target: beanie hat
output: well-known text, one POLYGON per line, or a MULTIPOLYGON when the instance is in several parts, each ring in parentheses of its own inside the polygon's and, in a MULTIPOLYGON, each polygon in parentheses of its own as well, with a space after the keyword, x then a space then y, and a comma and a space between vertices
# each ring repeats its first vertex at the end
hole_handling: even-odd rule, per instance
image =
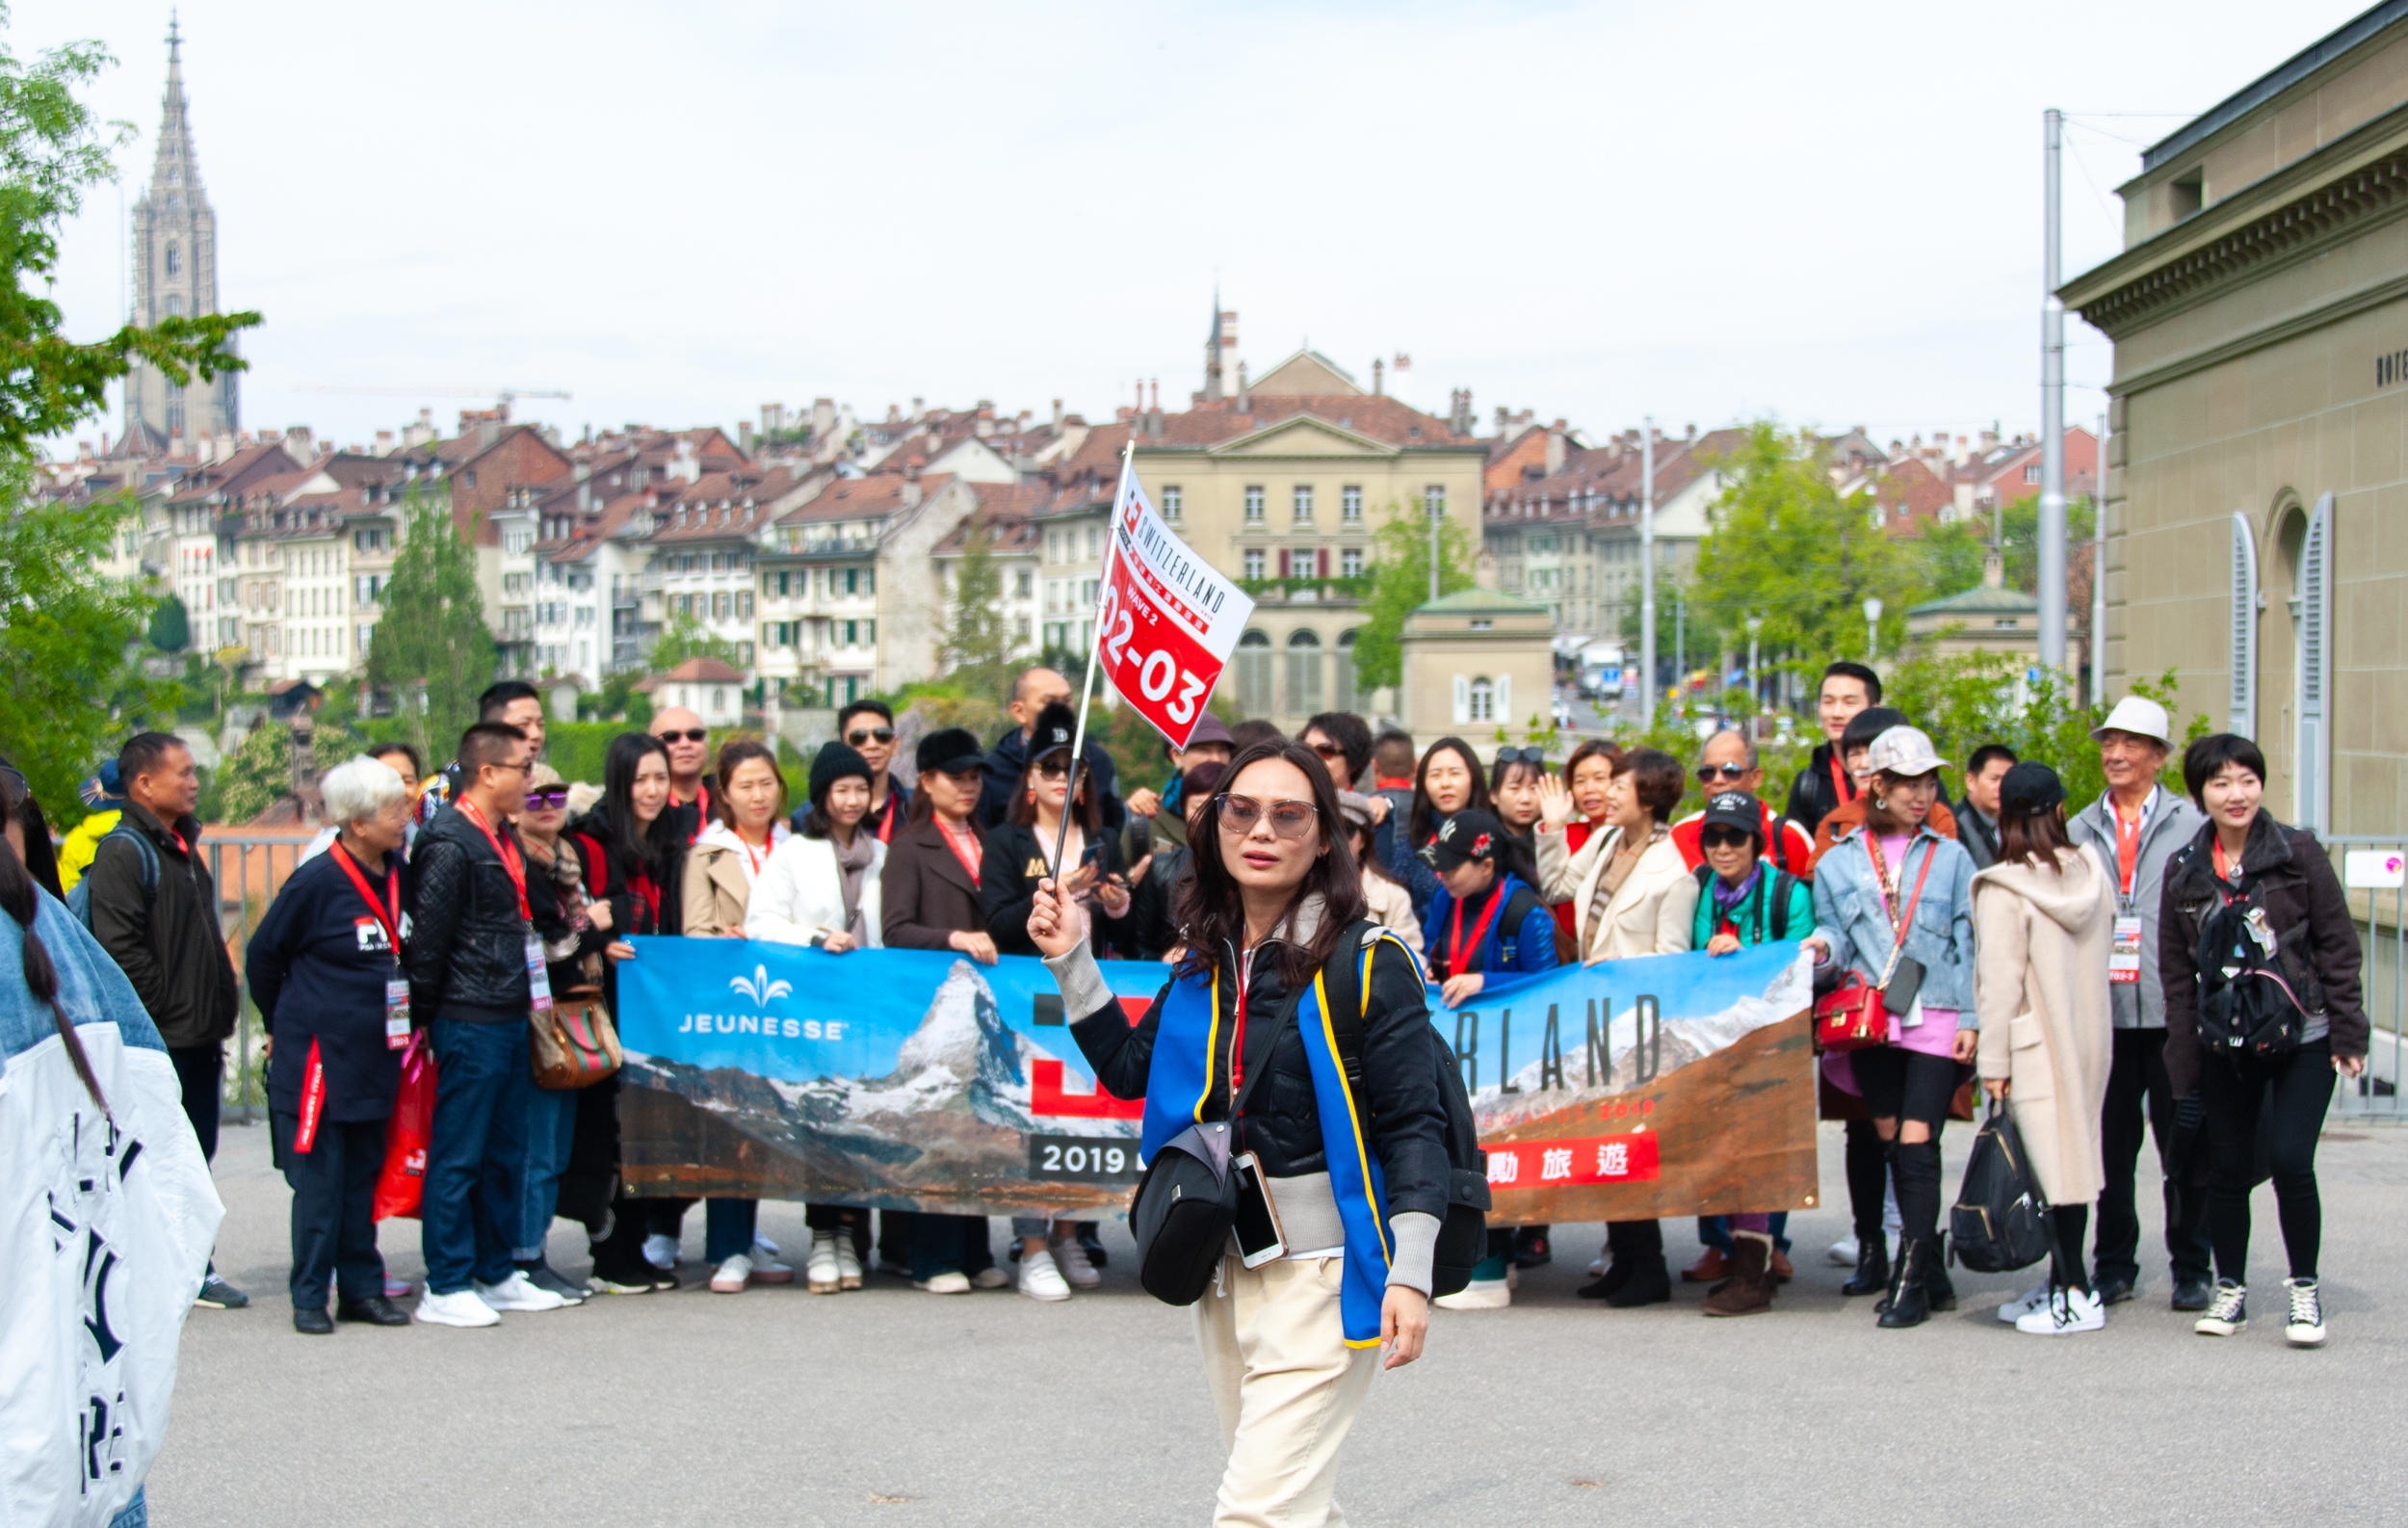
POLYGON ((873 774, 863 755, 851 747, 840 742, 831 742, 823 746, 814 757, 809 771, 809 796, 814 803, 824 803, 835 783, 844 778, 857 777, 867 783, 873 783, 873 774))

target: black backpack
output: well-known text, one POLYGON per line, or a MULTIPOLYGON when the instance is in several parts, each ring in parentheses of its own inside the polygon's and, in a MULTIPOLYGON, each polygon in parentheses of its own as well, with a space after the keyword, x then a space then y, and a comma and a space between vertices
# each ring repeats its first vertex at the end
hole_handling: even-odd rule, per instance
MULTIPOLYGON (((1780 942, 1788 938, 1790 893, 1798 883, 1796 877, 1774 865, 1772 882, 1759 900, 1760 916, 1756 943, 1780 942), (1769 907, 1768 931, 1760 912, 1769 907)), ((1707 905, 1716 877, 1712 866, 1701 862, 1695 872, 1702 904, 1707 905)))
MULTIPOLYGON (((1448 1205, 1435 1245, 1431 1293, 1435 1297, 1457 1293, 1469 1284, 1473 1267, 1487 1255, 1486 1216, 1493 1204, 1487 1178, 1487 1153, 1479 1146, 1477 1123, 1454 1054, 1433 1026, 1431 1032, 1436 1080, 1446 1117, 1444 1135, 1449 1166, 1448 1205)), ((1363 984, 1362 953, 1367 941, 1378 935, 1378 925, 1361 919, 1340 936, 1338 951, 1323 975, 1340 1063, 1367 1133, 1374 1115, 1364 1092, 1362 1053, 1369 994, 1363 984)))
POLYGON ((1976 1273, 2004 1273, 2029 1266, 2049 1254, 2053 1226, 2048 1208, 2032 1177, 2019 1131, 2005 1109, 1994 1107, 1973 1144, 1958 1198, 1949 1216, 1951 1259, 1976 1273))
POLYGON ((2199 975, 2198 1020, 2200 1042, 2209 1052, 2230 1058, 2278 1059, 2296 1049, 2308 1010, 2282 968, 2279 937, 2267 924, 2263 910, 2244 891, 2239 899, 2222 903, 2202 918, 2196 959, 2199 975))

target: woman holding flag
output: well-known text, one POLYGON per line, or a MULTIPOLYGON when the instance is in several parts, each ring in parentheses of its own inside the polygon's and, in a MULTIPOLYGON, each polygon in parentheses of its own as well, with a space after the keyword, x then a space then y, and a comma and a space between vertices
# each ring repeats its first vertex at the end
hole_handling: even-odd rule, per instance
POLYGON ((412 803, 400 774, 380 760, 360 756, 331 769, 320 782, 327 815, 340 827, 327 852, 296 867, 247 948, 246 968, 253 998, 270 1024, 272 1147, 292 1190, 290 1294, 296 1331, 327 1335, 336 1321, 405 1327, 410 1318, 387 1299, 372 1206, 411 1021, 402 959, 404 891, 401 851, 412 803), (330 1283, 340 1298, 331 1318, 327 1306, 330 1283))
POLYGON ((1183 886, 1178 916, 1190 948, 1141 1021, 1132 1028, 1091 955, 1086 909, 1046 879, 1036 893, 1027 931, 1061 988, 1074 1037, 1106 1091, 1145 1101, 1143 1143, 1149 1155, 1194 1120, 1239 1120, 1238 1148, 1256 1156, 1285 1251, 1253 1268, 1232 1253, 1194 1312, 1198 1341, 1229 1451, 1217 1496, 1217 1523, 1335 1520, 1335 1459, 1375 1372, 1416 1359, 1426 1332, 1432 1256, 1447 1197, 1443 1113, 1421 966, 1400 942, 1365 920, 1358 869, 1340 824, 1338 796, 1321 760, 1300 744, 1279 739, 1248 747, 1191 826, 1194 877, 1183 886), (1361 1082, 1350 1090, 1339 1059, 1330 992, 1360 992, 1361 1082))

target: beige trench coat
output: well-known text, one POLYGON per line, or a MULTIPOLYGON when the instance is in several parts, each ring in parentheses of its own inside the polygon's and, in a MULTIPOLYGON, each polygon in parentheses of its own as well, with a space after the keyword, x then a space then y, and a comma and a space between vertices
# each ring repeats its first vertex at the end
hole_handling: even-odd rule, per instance
POLYGON ((1539 896, 1550 905, 1571 901, 1583 963, 1688 951, 1699 887, 1666 830, 1661 829, 1621 884, 1610 896, 1603 890, 1603 872, 1622 833, 1618 828, 1590 835, 1577 856, 1567 851, 1567 836, 1561 829, 1542 829, 1535 834, 1539 896))
POLYGON ((1979 1029, 1978 1074, 2009 1081, 2008 1105, 2043 1194, 2052 1205, 2094 1202, 2105 1186, 2100 1127, 2111 1054, 2112 1021, 2107 972, 2115 899, 2115 883, 2093 849, 2063 852, 2058 871, 2023 861, 1996 864, 1973 878, 1973 916, 1976 944, 1975 997, 1979 1029))

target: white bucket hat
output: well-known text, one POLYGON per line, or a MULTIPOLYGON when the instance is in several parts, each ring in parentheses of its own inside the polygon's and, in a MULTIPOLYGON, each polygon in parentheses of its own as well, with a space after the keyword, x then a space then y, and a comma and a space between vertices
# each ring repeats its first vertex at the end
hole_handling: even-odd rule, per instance
POLYGON ((2135 695, 2127 697, 2117 702, 2102 724, 2090 732, 2093 741, 2103 741, 2108 731, 2120 731, 2152 739, 2170 748, 2170 722, 2165 708, 2157 702, 2135 695))
POLYGON ((1939 756, 1925 732, 1910 725, 1895 725, 1876 735, 1870 748, 1866 767, 1870 774, 1888 773, 1903 777, 1914 777, 1950 766, 1939 756))

